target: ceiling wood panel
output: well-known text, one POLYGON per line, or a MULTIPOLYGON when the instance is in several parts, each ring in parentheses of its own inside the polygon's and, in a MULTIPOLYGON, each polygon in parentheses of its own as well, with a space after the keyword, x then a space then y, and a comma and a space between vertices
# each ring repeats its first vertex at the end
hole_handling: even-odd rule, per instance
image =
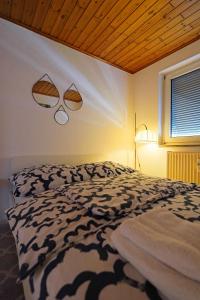
MULTIPOLYGON (((155 39, 160 36, 178 23, 184 19, 180 16, 177 17, 170 22, 167 21, 163 27, 160 26, 162 26, 160 22, 158 23, 158 27, 159 29, 155 31, 155 27, 149 27, 149 29, 145 32, 139 36, 137 38, 138 43, 136 47, 131 44, 118 54, 111 58, 111 62, 119 61, 117 62, 122 63, 124 63, 123 62, 131 59, 129 53, 131 52, 133 56, 137 51, 141 50, 140 51, 141 56, 142 54, 142 49, 144 45, 142 42, 144 41, 148 41, 146 42, 149 43, 155 39)), ((147 50, 143 49, 144 52, 147 50)))
POLYGON ((0 12, 2 17, 10 17, 11 4, 11 0, 3 0, 1 1, 0 2, 0 12))
POLYGON ((90 36, 86 37, 86 41, 85 42, 81 47, 81 49, 89 52, 89 50, 91 54, 96 48, 95 47, 95 42, 99 41, 100 37, 104 39, 105 39, 110 35, 112 31, 112 27, 111 24, 114 19, 118 16, 118 14, 122 12, 124 7, 131 1, 129 0, 118 0, 117 3, 116 3, 105 17, 96 28, 94 28, 92 33, 90 36))
POLYGON ((190 34, 194 40, 196 34, 198 31, 198 29, 194 29, 188 34, 182 34, 182 31, 180 30, 175 34, 171 36, 171 37, 167 39, 165 44, 162 44, 162 47, 158 47, 157 45, 153 46, 152 48, 147 51, 145 51, 145 56, 144 54, 142 60, 139 54, 137 57, 137 58, 132 61, 125 66, 127 68, 131 68, 131 67, 133 64, 135 69, 136 68, 141 64, 150 64, 150 61, 154 59, 154 61, 157 60, 153 57, 155 56, 155 58, 158 53, 162 58, 163 52, 172 53, 174 49, 172 49, 170 44, 170 40, 174 40, 174 37, 176 37, 176 47, 178 44, 178 48, 180 46, 180 42, 186 44, 187 44, 188 38, 190 38, 190 34))
POLYGON ((37 1, 25 1, 23 12, 23 15, 21 21, 20 19, 20 23, 27 25, 25 26, 30 26, 32 24, 36 9, 37 5, 37 1))
POLYGON ((62 43, 66 43, 68 37, 71 32, 75 27, 80 18, 84 12, 87 8, 90 2, 90 0, 87 0, 83 1, 70 1, 73 2, 75 4, 71 13, 69 16, 69 17, 64 24, 64 26, 61 30, 57 36, 59 38, 57 39, 64 42, 62 43))
POLYGON ((70 33, 67 39, 70 44, 74 44, 77 39, 81 33, 82 32, 84 32, 84 30, 87 25, 92 18, 95 13, 100 7, 103 4, 104 0, 91 0, 78 21, 70 33))
MULTIPOLYGON (((37 2, 37 6, 35 11, 33 20, 31 24, 32 27, 36 29, 41 30, 42 26, 46 16, 48 10, 51 4, 51 0, 38 0, 37 2)), ((20 0, 14 0, 18 2, 20 0)))
POLYGON ((130 35, 132 39, 133 38, 133 34, 138 30, 142 29, 145 30, 145 24, 143 27, 143 24, 148 23, 149 20, 153 18, 156 14, 166 4, 163 0, 157 1, 153 0, 152 3, 156 4, 154 5, 149 7, 149 9, 144 10, 143 5, 140 6, 142 9, 138 15, 137 12, 139 12, 139 7, 135 12, 135 16, 131 17, 129 22, 125 23, 125 26, 126 25, 122 31, 123 32, 114 38, 113 39, 113 35, 108 38, 98 49, 95 53, 96 55, 100 55, 103 57, 124 41, 124 35, 126 40, 130 35), (131 25, 130 22, 131 20, 136 20, 131 25))
MULTIPOLYGON (((182 47, 188 45, 189 41, 191 41, 191 35, 188 37, 190 38, 184 37, 185 38, 181 37, 177 38, 176 50, 171 50, 171 47, 167 46, 165 46, 159 50, 159 58, 157 58, 155 59, 156 56, 154 54, 146 58, 146 60, 141 61, 141 59, 134 63, 134 67, 135 71, 136 72, 140 70, 165 57, 166 57, 166 53, 170 54, 177 50, 181 49, 182 47)), ((192 41, 196 41, 196 33, 195 33, 192 35, 193 39, 192 41)))
POLYGON ((23 16, 23 12, 24 8, 25 0, 13 0, 11 4, 11 6, 10 17, 17 20, 21 20, 23 16))
POLYGON ((84 46, 83 46, 86 40, 86 37, 90 37, 95 29, 101 22, 114 5, 116 4, 118 0, 111 0, 108 2, 109 1, 104 1, 100 8, 101 9, 98 9, 94 16, 91 19, 87 25, 75 41, 74 44, 76 47, 80 47, 84 49, 82 50, 85 50, 84 46))
POLYGON ((149 21, 145 22, 144 26, 142 26, 132 33, 130 37, 128 37, 119 45, 113 49, 106 55, 106 59, 114 61, 123 56, 123 53, 128 53, 130 49, 134 48, 136 45, 140 44, 143 39, 144 35, 145 35, 146 40, 147 39, 146 35, 151 36, 152 33, 154 33, 155 29, 154 25, 157 24, 158 27, 162 25, 163 23, 163 18, 167 13, 173 9, 171 5, 167 3, 164 7, 157 15, 149 19, 149 21), (137 38, 137 43, 135 46, 133 43, 137 38))
POLYGON ((138 0, 134 1, 128 0, 0 0, 0 15, 1 17, 59 42, 89 55, 95 57, 130 73, 134 73, 146 67, 181 48, 200 38, 200 0, 138 0))
POLYGON ((44 20, 42 27, 42 31, 48 34, 50 33, 55 23, 59 17, 59 13, 60 13, 64 4, 65 0, 52 0, 51 5, 50 5, 44 20))

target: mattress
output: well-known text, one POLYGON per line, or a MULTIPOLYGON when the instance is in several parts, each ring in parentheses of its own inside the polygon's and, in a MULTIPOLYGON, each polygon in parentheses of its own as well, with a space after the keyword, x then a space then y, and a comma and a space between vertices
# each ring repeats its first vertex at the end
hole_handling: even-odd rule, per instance
POLYGON ((15 239, 18 253, 20 270, 19 277, 25 288, 25 295, 27 300, 38 299, 51 299, 96 300, 119 299, 134 300, 161 299, 160 292, 117 252, 112 243, 110 237, 113 231, 126 219, 135 217, 157 207, 165 207, 176 215, 191 222, 199 222, 200 208, 200 194, 199 187, 194 184, 187 184, 182 182, 146 176, 137 172, 130 174, 122 174, 116 176, 63 185, 55 189, 38 194, 20 203, 7 211, 8 220, 15 239))

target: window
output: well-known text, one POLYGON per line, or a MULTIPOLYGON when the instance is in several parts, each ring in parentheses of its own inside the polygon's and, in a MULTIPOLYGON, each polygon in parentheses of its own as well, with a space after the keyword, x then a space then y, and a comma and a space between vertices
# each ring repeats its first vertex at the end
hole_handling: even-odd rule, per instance
POLYGON ((168 145, 200 145, 200 62, 198 61, 185 67, 169 73, 164 76, 163 87, 162 119, 162 123, 161 144, 168 145))

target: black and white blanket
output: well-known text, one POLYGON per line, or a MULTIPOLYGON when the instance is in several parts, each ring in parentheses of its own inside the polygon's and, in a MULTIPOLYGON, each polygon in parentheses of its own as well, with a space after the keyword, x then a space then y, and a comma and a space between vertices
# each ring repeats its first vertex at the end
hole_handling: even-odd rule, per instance
POLYGON ((117 176, 71 183, 61 186, 55 190, 51 190, 35 195, 27 201, 21 203, 7 211, 8 220, 16 242, 20 268, 19 279, 25 282, 27 299, 62 299, 85 300, 130 299, 141 300, 150 299, 154 300, 161 299, 155 288, 116 252, 110 240, 110 235, 125 219, 134 217, 156 207, 166 207, 178 216, 193 222, 200 222, 200 193, 199 188, 192 184, 146 176, 137 172, 127 174, 121 174, 117 176))

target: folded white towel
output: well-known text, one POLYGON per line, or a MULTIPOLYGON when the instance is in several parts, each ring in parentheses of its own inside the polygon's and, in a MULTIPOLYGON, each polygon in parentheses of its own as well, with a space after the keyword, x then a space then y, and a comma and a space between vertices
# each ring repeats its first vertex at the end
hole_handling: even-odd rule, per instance
POLYGON ((162 209, 155 209, 137 217, 128 220, 122 223, 119 228, 120 233, 141 248, 162 262, 194 280, 200 281, 200 224, 194 223, 181 219, 170 212, 162 209))
POLYGON ((173 269, 167 266, 155 258, 133 243, 128 239, 121 235, 119 228, 112 233, 111 237, 114 245, 121 255, 133 265, 138 271, 161 291, 168 299, 173 300, 196 300, 200 299, 200 286, 199 282, 190 279, 173 269))

